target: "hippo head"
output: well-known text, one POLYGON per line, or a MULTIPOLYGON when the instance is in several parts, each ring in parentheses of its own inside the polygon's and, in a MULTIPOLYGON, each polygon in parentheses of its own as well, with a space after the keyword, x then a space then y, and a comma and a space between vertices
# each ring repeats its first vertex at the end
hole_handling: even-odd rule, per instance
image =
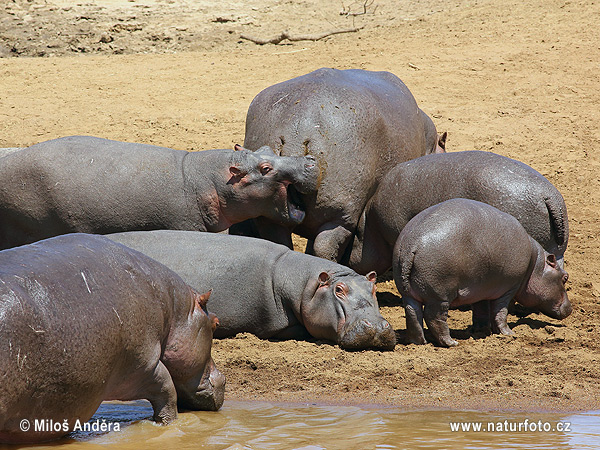
POLYGON ((294 226, 302 222, 305 216, 304 206, 300 194, 308 194, 313 193, 317 190, 318 170, 315 159, 312 155, 301 157, 277 156, 270 147, 264 146, 253 153, 236 144, 233 163, 229 169, 231 179, 227 183, 233 186, 233 197, 227 201, 230 206, 236 207, 237 211, 244 211, 248 217, 237 217, 239 221, 261 216, 266 217, 277 223, 287 226, 294 226))
POLYGON ((565 285, 568 279, 568 273, 558 265, 555 255, 544 251, 539 245, 538 256, 533 270, 528 281, 524 288, 516 296, 514 299, 526 307, 539 310, 542 313, 552 318, 561 320, 569 316, 572 311, 572 307, 565 289, 565 285))
POLYGON ((204 410, 217 411, 222 405, 224 400, 225 378, 215 365, 211 356, 211 348, 214 329, 218 324, 218 319, 213 314, 206 312, 206 304, 211 292, 201 295, 190 289, 194 299, 192 308, 188 315, 186 320, 173 326, 168 338, 162 360, 172 377, 177 393, 177 401, 180 408, 195 410, 204 410))
POLYGON ((329 340, 338 343, 343 349, 361 349, 374 348, 384 350, 393 350, 396 343, 395 332, 389 324, 380 314, 377 299, 375 293, 375 271, 363 276, 349 270, 344 273, 321 272, 316 279, 310 282, 307 286, 304 293, 301 306, 301 321, 309 333, 316 338, 329 340))

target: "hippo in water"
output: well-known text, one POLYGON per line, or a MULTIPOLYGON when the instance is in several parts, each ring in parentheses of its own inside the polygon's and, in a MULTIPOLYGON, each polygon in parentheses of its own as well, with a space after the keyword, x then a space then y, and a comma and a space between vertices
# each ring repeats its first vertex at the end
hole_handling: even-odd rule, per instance
POLYGON ((517 218, 529 235, 538 241, 544 249, 556 255, 559 265, 563 268, 563 256, 567 246, 569 231, 566 205, 560 192, 542 175, 524 163, 494 153, 479 151, 465 151, 452 153, 429 155, 399 164, 385 175, 361 216, 349 259, 343 261, 360 274, 373 270, 382 273, 392 267, 392 252, 401 231, 414 216, 429 207, 452 198, 467 198, 489 204, 517 218))
MULTIPOLYGON (((412 94, 401 80, 389 72, 372 72, 358 69, 342 70, 323 68, 310 73, 272 86, 259 93, 252 102, 247 113, 244 146, 252 150, 268 144, 279 155, 297 156, 315 155, 320 171, 319 191, 301 195, 306 208, 306 220, 293 231, 309 239, 308 252, 320 257, 339 262, 352 237, 360 215, 382 176, 398 163, 431 153, 443 151, 445 136, 440 140, 432 121, 418 106, 412 94)), ((290 227, 275 226, 263 218, 253 221, 256 226, 240 225, 233 227, 232 233, 258 236, 291 246, 290 227)))
POLYGON ((394 280, 405 304, 407 333, 410 343, 426 344, 423 329, 423 317, 436 342, 445 347, 458 345, 451 337, 446 320, 450 306, 472 305, 475 330, 491 326, 492 333, 513 334, 507 324, 507 307, 513 298, 525 306, 538 309, 550 317, 563 320, 573 311, 564 287, 568 274, 558 266, 555 256, 547 252, 531 237, 514 217, 487 204, 467 199, 458 198, 445 201, 424 210, 411 219, 401 232, 393 251, 393 266, 394 280))
POLYGON ((109 238, 140 251, 162 263, 176 272, 189 284, 198 290, 213 289, 208 307, 218 315, 220 323, 214 337, 229 337, 241 332, 250 332, 263 339, 304 339, 310 336, 334 342, 346 349, 393 349, 395 345, 395 333, 389 324, 380 314, 375 292, 375 273, 371 272, 365 276, 359 275, 346 267, 330 261, 293 251, 284 246, 256 238, 184 231, 160 230, 111 234, 109 238))
POLYGON ((230 225, 253 217, 264 216, 282 224, 293 225, 303 221, 304 211, 298 198, 299 192, 310 193, 316 189, 317 169, 313 156, 280 157, 265 147, 253 153, 237 146, 237 150, 213 150, 189 152, 142 144, 120 142, 85 136, 73 136, 48 141, 5 155, 0 166, 0 248, 6 248, 69 232, 83 232, 101 234, 121 231, 157 229, 181 229, 218 232, 227 229, 230 225))
POLYGON ((195 410, 218 410, 223 403, 225 379, 215 366, 211 357, 211 342, 216 319, 207 312, 206 305, 209 294, 199 294, 163 265, 140 253, 101 236, 71 234, 0 252, 0 372, 2 376, 0 387, 0 443, 40 442, 58 438, 90 419, 103 400, 123 400, 146 399, 152 403, 156 423, 167 424, 177 417, 177 407, 195 410), (59 428, 35 429, 35 420, 60 424, 59 428), (25 433, 20 427, 25 419, 31 428, 25 433))

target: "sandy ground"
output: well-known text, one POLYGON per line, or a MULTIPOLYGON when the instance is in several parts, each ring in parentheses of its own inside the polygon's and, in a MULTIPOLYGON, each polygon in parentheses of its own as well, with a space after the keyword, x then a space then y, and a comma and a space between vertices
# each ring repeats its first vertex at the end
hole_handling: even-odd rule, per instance
MULTIPOLYGON (((195 150, 230 147, 243 141, 245 112, 252 98, 265 87, 324 66, 392 71, 408 85, 424 111, 432 117, 438 129, 449 133, 448 150, 490 150, 528 163, 552 181, 563 193, 569 210, 571 235, 566 261, 574 313, 562 323, 536 314, 518 314, 508 317, 516 337, 472 337, 469 312, 452 311, 449 321, 453 336, 461 342, 455 349, 399 344, 394 352, 347 352, 323 342, 268 342, 246 335, 215 342, 214 357, 228 378, 227 398, 346 403, 377 403, 411 407, 575 410, 600 409, 600 255, 598 214, 600 203, 600 43, 597 32, 600 2, 553 0, 440 0, 408 1, 376 0, 362 16, 339 15, 341 10, 360 12, 362 3, 259 0, 246 1, 120 0, 76 2, 64 0, 4 0, 0 9, 0 92, 0 147, 24 146, 60 136, 81 134, 195 150), (294 35, 319 32, 364 25, 360 32, 336 35, 317 42, 306 41, 260 46, 239 38, 242 32, 267 39, 288 30, 294 35)), ((392 281, 378 283, 382 314, 393 324, 401 341, 404 337, 404 316, 392 281)))

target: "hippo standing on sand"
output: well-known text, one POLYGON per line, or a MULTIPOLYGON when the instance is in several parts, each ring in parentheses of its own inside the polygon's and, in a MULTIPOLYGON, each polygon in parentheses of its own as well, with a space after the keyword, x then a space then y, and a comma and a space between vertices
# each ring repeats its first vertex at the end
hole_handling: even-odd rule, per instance
MULTIPOLYGON (((391 73, 360 70, 339 70, 323 68, 307 74, 272 86, 259 93, 252 102, 247 113, 244 147, 254 150, 266 144, 282 155, 291 156, 315 155, 320 169, 320 184, 317 192, 302 195, 306 210, 306 220, 293 231, 310 240, 307 251, 323 258, 340 261, 351 239, 360 215, 382 176, 398 163, 430 153, 443 151, 444 137, 440 142, 433 122, 418 106, 414 98, 404 83, 391 73)), ((257 219, 254 231, 240 225, 233 228, 234 233, 258 236, 291 246, 290 231, 282 227, 270 225, 267 220, 257 219)))
POLYGON ((375 270, 381 274, 392 266, 392 252, 401 231, 411 219, 426 208, 452 198, 467 198, 489 204, 517 218, 529 235, 539 242, 545 250, 556 255, 561 269, 568 240, 568 223, 567 210, 562 195, 545 177, 524 163, 489 152, 475 151, 465 151, 452 153, 429 155, 399 164, 385 175, 367 206, 360 219, 348 265, 359 273, 375 270))
POLYGON ((408 338, 411 343, 420 344, 426 343, 423 331, 423 317, 436 342, 445 347, 458 345, 451 337, 446 320, 450 306, 473 305, 475 330, 491 325, 492 333, 513 334, 506 322, 508 304, 514 298, 524 306, 535 308, 556 319, 567 318, 572 309, 564 287, 569 276, 557 263, 554 255, 547 252, 531 237, 514 217, 484 203, 466 199, 457 198, 429 207, 412 218, 399 235, 393 254, 394 279, 405 304, 408 338))
POLYGON ((212 336, 216 320, 207 313, 205 305, 209 294, 198 294, 169 269, 146 256, 101 236, 71 234, 0 252, 0 374, 0 442, 16 443, 44 441, 61 437, 91 417, 103 400, 123 400, 148 399, 154 408, 154 421, 167 424, 177 417, 177 407, 196 410, 218 410, 223 402, 225 378, 216 368, 211 357, 212 336), (35 430, 35 420, 61 425, 57 429, 35 430), (20 427, 23 420, 28 420, 31 429, 24 433, 20 427))
POLYGON ((0 167, 0 248, 6 248, 69 232, 83 232, 101 234, 120 231, 158 229, 183 229, 218 232, 227 229, 230 225, 253 217, 264 216, 286 225, 297 224, 303 220, 304 212, 297 198, 297 192, 309 193, 316 189, 317 169, 312 156, 294 158, 277 156, 267 147, 256 152, 227 150, 189 152, 142 144, 120 142, 85 136, 73 136, 44 142, 2 157, 0 167))
POLYGON ((213 289, 208 308, 219 316, 220 325, 215 333, 215 337, 227 337, 242 332, 250 332, 263 339, 304 339, 310 336, 334 342, 347 349, 363 349, 368 348, 393 349, 395 345, 395 332, 380 314, 375 293, 375 272, 362 276, 344 266, 323 259, 293 251, 283 246, 260 239, 246 237, 184 231, 159 230, 110 234, 109 238, 140 251, 162 263, 176 272, 189 284, 198 290, 213 289))

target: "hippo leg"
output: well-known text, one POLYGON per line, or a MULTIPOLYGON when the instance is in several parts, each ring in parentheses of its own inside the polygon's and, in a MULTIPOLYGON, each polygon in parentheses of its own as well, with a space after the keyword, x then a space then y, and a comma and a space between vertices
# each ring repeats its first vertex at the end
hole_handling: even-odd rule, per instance
POLYGON ((352 232, 343 226, 333 222, 329 222, 321 226, 315 239, 313 247, 314 251, 314 255, 326 259, 337 262, 341 260, 344 255, 346 248, 349 244, 353 234, 352 232))
POLYGON ((473 333, 482 333, 487 334, 491 331, 490 302, 487 300, 483 300, 478 302, 471 305, 472 311, 472 329, 473 333))
POLYGON ((427 342, 424 336, 423 321, 423 306, 421 303, 410 297, 403 297, 403 300, 405 309, 407 336, 410 343, 421 345, 426 344, 427 342))
POLYGON ((514 333, 509 327, 507 323, 508 305, 514 296, 514 292, 511 291, 498 299, 490 301, 490 313, 492 329, 492 332, 496 334, 513 335, 514 333))
POLYGON ((170 374, 162 362, 158 360, 158 363, 148 382, 145 386, 144 396, 150 401, 154 410, 154 421, 164 425, 168 424, 177 418, 177 395, 175 387, 170 374))
POLYGON ((434 301, 425 305, 423 315, 428 328, 432 333, 439 344, 446 347, 450 347, 458 345, 458 342, 452 339, 450 335, 450 331, 447 322, 449 306, 449 301, 434 301))

